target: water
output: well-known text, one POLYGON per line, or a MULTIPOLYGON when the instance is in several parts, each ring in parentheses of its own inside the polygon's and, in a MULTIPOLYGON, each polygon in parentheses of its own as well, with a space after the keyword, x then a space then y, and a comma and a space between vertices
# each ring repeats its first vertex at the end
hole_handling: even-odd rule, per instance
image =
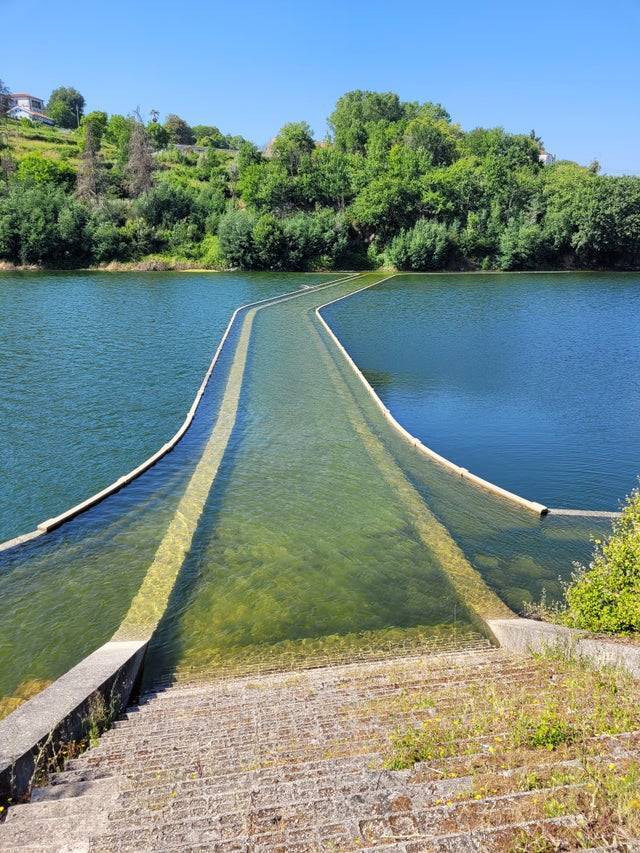
POLYGON ((183 421, 230 315, 238 305, 322 280, 323 276, 258 274, 102 273, 53 274, 0 273, 0 420, 2 434, 0 450, 0 541, 19 535, 95 493, 141 462, 172 436, 183 421))
POLYGON ((0 695, 24 696, 59 674, 122 627, 120 636, 138 636, 164 611, 148 657, 147 678, 195 669, 224 671, 246 665, 273 666, 311 657, 361 654, 391 645, 465 636, 481 629, 478 618, 507 613, 503 600, 516 609, 545 590, 558 595, 558 575, 569 576, 572 560, 588 558, 590 536, 606 525, 572 518, 540 519, 469 485, 424 457, 392 430, 315 318, 314 307, 380 277, 372 275, 242 314, 234 328, 192 427, 177 448, 133 484, 51 534, 0 556, 0 695))
POLYGON ((439 453, 500 486, 550 506, 613 510, 635 485, 640 468, 640 278, 637 274, 572 274, 401 276, 327 309, 326 316, 383 401, 406 428, 439 453))

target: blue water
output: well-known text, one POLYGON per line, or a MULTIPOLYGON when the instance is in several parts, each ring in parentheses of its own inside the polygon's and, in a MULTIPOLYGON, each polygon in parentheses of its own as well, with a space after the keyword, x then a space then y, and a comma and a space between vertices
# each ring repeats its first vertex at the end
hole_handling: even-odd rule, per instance
POLYGON ((0 541, 21 534, 97 492, 148 457, 174 434, 184 419, 227 322, 237 305, 331 278, 327 276, 271 274, 93 273, 0 273, 0 429, 0 541))
MULTIPOLYGON (((464 636, 483 628, 477 617, 505 613, 504 602, 516 610, 545 593, 553 600, 562 592, 557 577, 569 577, 574 560, 589 560, 591 535, 606 533, 607 521, 551 515, 545 519, 485 492, 426 457, 392 429, 315 316, 315 306, 380 278, 374 274, 316 291, 298 291, 295 298, 243 313, 231 331, 191 427, 176 448, 126 488, 50 533, 0 554, 0 717, 112 636, 138 637, 163 614, 147 657, 149 677, 180 671, 288 664, 293 659, 374 652, 394 644, 464 636), (219 469, 211 467, 219 451, 219 469)), ((124 449, 127 469, 157 447, 181 422, 231 310, 239 302, 312 283, 301 276, 184 276, 130 277, 118 294, 119 278, 75 275, 34 279, 52 310, 67 298, 67 314, 47 330, 51 363, 65 360, 70 343, 76 357, 67 358, 51 447, 39 447, 40 431, 31 428, 34 461, 22 450, 25 470, 13 469, 20 488, 5 490, 3 499, 11 518, 20 514, 20 494, 38 493, 41 504, 60 500, 61 467, 68 449, 74 454, 77 491, 91 491, 92 454, 98 448, 107 482, 117 475, 114 461, 124 449), (142 402, 117 429, 103 429, 102 403, 111 417, 119 415, 119 402, 132 384, 142 402), (229 312, 211 305, 229 287, 229 312), (96 381, 109 398, 91 402, 96 381), (95 358, 94 340, 102 340, 105 359, 95 358), (137 440, 138 428, 152 443, 148 449, 137 440), (64 406, 65 393, 78 409, 64 406), (88 439, 96 428, 101 439, 88 439)), ((23 308, 5 328, 5 337, 19 353, 21 321, 44 369, 46 348, 32 332, 42 311, 18 289, 23 308)), ((43 436, 51 429, 46 404, 34 405, 28 388, 20 389, 14 364, 10 417, 41 423, 43 436)), ((36 399, 46 400, 47 371, 32 371, 36 399)), ((62 379, 52 370, 52 388, 62 379)))
POLYGON ((543 274, 400 276, 328 308, 324 314, 393 414, 406 428, 439 453, 498 485, 551 506, 613 510, 635 485, 640 468, 640 277, 636 274, 543 274))

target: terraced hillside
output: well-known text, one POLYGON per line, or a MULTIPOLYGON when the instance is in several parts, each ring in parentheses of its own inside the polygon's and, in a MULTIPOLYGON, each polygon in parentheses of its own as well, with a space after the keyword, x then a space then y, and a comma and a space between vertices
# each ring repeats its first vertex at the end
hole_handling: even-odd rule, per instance
POLYGON ((145 695, 94 747, 51 776, 48 786, 34 789, 32 803, 13 807, 0 831, 1 850, 147 851, 154 850, 277 851, 535 851, 589 849, 639 850, 632 838, 640 830, 640 712, 638 687, 616 672, 598 672, 558 658, 517 658, 478 642, 475 649, 199 682, 181 682, 145 695))

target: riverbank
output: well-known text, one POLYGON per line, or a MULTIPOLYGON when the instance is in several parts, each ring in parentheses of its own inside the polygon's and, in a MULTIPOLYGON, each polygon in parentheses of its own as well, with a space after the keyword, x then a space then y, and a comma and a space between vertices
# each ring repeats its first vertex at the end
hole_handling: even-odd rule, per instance
MULTIPOLYGON (((160 257, 148 257, 139 260, 126 262, 112 261, 103 264, 84 266, 56 267, 34 264, 17 264, 7 261, 0 261, 0 272, 171 272, 199 272, 224 273, 246 271, 236 267, 212 266, 185 259, 160 257)), ((365 268, 340 270, 328 268, 322 268, 311 270, 295 270, 277 271, 265 269, 251 272, 266 273, 282 272, 290 274, 355 273, 365 273, 396 274, 416 276, 465 275, 495 275, 570 274, 590 273, 595 274, 640 272, 640 268, 617 269, 607 268, 545 268, 514 270, 469 268, 420 271, 405 271, 392 266, 381 266, 374 269, 365 268)))

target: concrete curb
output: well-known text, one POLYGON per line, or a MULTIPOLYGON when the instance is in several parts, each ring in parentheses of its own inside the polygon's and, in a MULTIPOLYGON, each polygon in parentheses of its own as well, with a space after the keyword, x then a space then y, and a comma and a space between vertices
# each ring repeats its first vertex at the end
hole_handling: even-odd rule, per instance
POLYGON ((343 355, 356 375, 367 390, 385 418, 392 426, 399 433, 421 452, 453 473, 471 482, 477 486, 536 514, 542 516, 547 515, 548 509, 544 504, 529 500, 506 490, 474 474, 467 469, 457 465, 425 445, 399 423, 384 404, 366 378, 349 353, 322 316, 321 311, 329 306, 392 278, 398 274, 394 274, 382 280, 366 286, 349 294, 330 301, 318 307, 315 311, 316 316, 324 328, 343 355))
POLYGON ((613 666, 626 670, 633 678, 640 679, 640 647, 597 637, 585 632, 531 619, 516 618, 487 620, 487 624, 502 648, 515 654, 527 654, 552 650, 557 650, 585 660, 598 667, 613 666))
POLYGON ((28 793, 35 772, 53 753, 58 744, 83 738, 88 730, 92 704, 98 695, 102 698, 106 707, 116 714, 126 707, 140 673, 148 641, 112 641, 103 645, 50 685, 0 722, 0 796, 18 799, 28 793))
POLYGON ((178 444, 191 425, 207 385, 237 316, 245 310, 272 302, 277 303, 293 296, 311 292, 355 278, 359 274, 348 274, 343 277, 314 286, 305 286, 304 290, 286 293, 242 305, 235 309, 226 327, 216 350, 183 423, 173 437, 147 459, 100 491, 62 513, 38 524, 37 529, 0 543, 0 552, 19 546, 57 528, 65 522, 74 518, 121 489, 154 465, 178 444))

